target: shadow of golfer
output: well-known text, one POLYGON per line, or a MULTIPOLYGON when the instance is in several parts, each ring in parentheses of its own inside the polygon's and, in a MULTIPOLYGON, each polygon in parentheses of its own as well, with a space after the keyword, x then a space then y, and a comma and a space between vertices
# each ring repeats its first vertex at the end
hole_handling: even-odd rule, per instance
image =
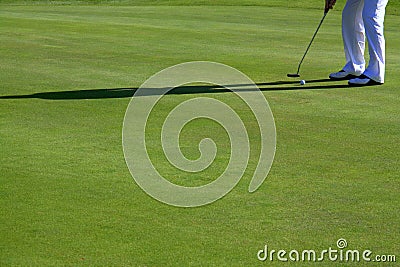
MULTIPOLYGON (((32 99, 59 100, 72 100, 95 99, 129 98, 133 96, 138 89, 139 88, 113 88, 111 89, 91 89, 67 91, 45 92, 36 93, 24 95, 12 95, 0 96, 0 99, 32 99)), ((301 86, 298 81, 281 81, 262 83, 258 83, 256 84, 261 91, 275 91, 298 90, 312 90, 346 88, 348 88, 348 85, 328 84, 322 84, 315 85, 315 83, 320 83, 331 82, 331 79, 318 79, 316 80, 309 80, 306 85, 301 86)), ((195 94, 220 93, 233 92, 229 88, 233 89, 238 88, 242 91, 253 91, 252 85, 236 84, 238 85, 226 85, 226 87, 215 85, 190 85, 177 87, 169 91, 168 94, 195 94)), ((151 90, 153 94, 156 90, 151 90)))

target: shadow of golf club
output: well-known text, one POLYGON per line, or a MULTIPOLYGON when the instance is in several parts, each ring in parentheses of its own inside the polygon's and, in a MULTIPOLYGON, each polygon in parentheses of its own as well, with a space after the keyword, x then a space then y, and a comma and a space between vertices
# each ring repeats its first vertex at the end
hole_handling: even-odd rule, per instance
MULTIPOLYGON (((59 100, 72 100, 95 99, 129 98, 133 96, 138 89, 139 88, 114 88, 110 89, 91 89, 67 91, 45 92, 23 95, 12 95, 0 96, 0 99, 32 99, 59 100)), ((333 84, 321 85, 310 85, 314 83, 332 82, 330 79, 319 79, 315 80, 309 80, 306 85, 301 86, 298 81, 281 81, 261 83, 256 84, 261 91, 276 91, 299 90, 333 89, 344 88, 348 88, 348 84, 341 85, 333 84)), ((167 93, 171 95, 176 94, 195 94, 218 93, 222 93, 233 92, 229 88, 233 89, 239 86, 241 91, 252 91, 251 84, 246 85, 244 84, 238 84, 236 85, 226 85, 227 88, 216 85, 194 85, 182 86, 175 88, 167 93), (247 86, 251 86, 247 89, 245 87, 247 86)))

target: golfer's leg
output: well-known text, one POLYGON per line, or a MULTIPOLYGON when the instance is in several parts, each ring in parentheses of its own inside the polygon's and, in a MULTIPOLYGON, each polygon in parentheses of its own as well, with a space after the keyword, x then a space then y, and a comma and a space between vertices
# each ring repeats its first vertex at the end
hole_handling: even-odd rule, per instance
POLYGON ((363 74, 365 67, 364 51, 365 49, 365 33, 362 15, 364 0, 347 0, 347 1, 342 13, 342 34, 346 59, 346 65, 342 68, 347 72, 357 75, 363 74))
POLYGON ((370 59, 368 66, 364 73, 367 76, 375 81, 383 83, 385 74, 385 47, 384 28, 384 24, 385 10, 388 0, 367 0, 364 7, 363 12, 363 17, 365 28, 368 44, 370 59))

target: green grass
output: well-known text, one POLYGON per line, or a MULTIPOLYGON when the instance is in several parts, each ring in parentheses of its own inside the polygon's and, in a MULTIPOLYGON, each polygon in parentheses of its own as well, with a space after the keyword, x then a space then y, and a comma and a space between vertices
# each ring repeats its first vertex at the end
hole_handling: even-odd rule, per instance
MULTIPOLYGON (((91 6, 88 1, 57 1, 57 5, 42 1, 4 1, 0 2, 0 159, 0 266, 122 266, 254 266, 260 264, 255 254, 267 244, 273 249, 321 250, 333 247, 339 238, 346 238, 350 249, 369 249, 378 254, 396 254, 399 259, 400 125, 400 62, 399 2, 390 0, 386 19, 387 63, 386 82, 384 86, 354 89, 344 87, 344 83, 313 82, 340 68, 343 62, 340 28, 340 4, 326 19, 302 67, 302 77, 309 82, 301 88, 286 77, 286 73, 294 71, 322 15, 317 1, 299 1, 288 9, 288 1, 244 1, 241 7, 238 1, 216 1, 212 7, 208 1, 189 1, 199 6, 189 6, 187 1, 138 1, 103 1, 91 6), (255 165, 259 139, 252 115, 232 93, 208 91, 165 96, 149 126, 150 151, 161 172, 175 182, 187 185, 199 185, 209 182, 223 168, 229 154, 226 133, 218 126, 206 120, 195 121, 182 131, 182 149, 189 158, 198 157, 197 142, 208 133, 220 147, 217 160, 206 174, 187 176, 173 170, 162 155, 158 138, 160 121, 170 108, 190 98, 204 96, 226 101, 240 113, 248 128, 253 150, 248 170, 238 186, 224 198, 208 206, 190 209, 171 207, 153 200, 135 184, 125 164, 121 143, 122 123, 131 92, 109 88, 136 88, 154 73, 172 65, 192 60, 206 60, 220 62, 237 68, 258 83, 289 82, 283 85, 260 85, 273 111, 277 128, 277 152, 271 172, 259 190, 250 195, 247 190, 255 165)), ((323 266, 334 266, 338 264, 325 261, 323 266)))

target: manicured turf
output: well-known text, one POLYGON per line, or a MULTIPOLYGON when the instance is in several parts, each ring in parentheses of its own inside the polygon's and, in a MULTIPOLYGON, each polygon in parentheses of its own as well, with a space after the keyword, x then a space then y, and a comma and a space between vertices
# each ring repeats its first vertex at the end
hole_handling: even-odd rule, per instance
MULTIPOLYGON (((328 15, 304 63, 301 74, 308 84, 302 86, 285 74, 293 72, 323 14, 316 7, 322 1, 299 1, 289 8, 287 1, 271 1, 244 1, 243 6, 231 5, 238 2, 217 1, 217 7, 207 1, 197 1, 198 6, 185 6, 189 1, 149 1, 138 1, 138 6, 126 6, 136 1, 97 1, 98 5, 89 5, 88 1, 64 1, 52 6, 45 1, 0 1, 0 12, 0 266, 7 266, 80 266, 250 266, 271 264, 257 261, 257 252, 267 244, 272 249, 298 250, 335 248, 338 238, 346 238, 350 249, 371 250, 376 254, 396 254, 399 262, 400 152, 400 31, 399 3, 390 1, 386 19, 387 73, 385 86, 349 89, 344 82, 328 82, 324 80, 329 72, 337 70, 344 64, 340 31, 340 5, 328 15), (195 60, 220 62, 239 69, 259 84, 273 111, 277 129, 277 147, 275 160, 269 176, 259 190, 251 195, 246 191, 257 162, 259 139, 254 117, 232 93, 194 88, 165 96, 149 126, 149 152, 160 171, 176 183, 193 186, 209 183, 224 167, 229 156, 226 133, 216 124, 206 120, 193 121, 182 133, 182 151, 191 159, 199 156, 197 142, 208 135, 219 145, 217 160, 204 174, 192 175, 175 172, 162 155, 159 138, 162 116, 174 106, 192 97, 205 96, 225 101, 238 111, 248 127, 253 149, 248 168, 239 185, 224 198, 210 205, 194 209, 175 208, 158 202, 147 195, 136 185, 125 164, 121 142, 122 121, 133 90, 156 72, 175 64, 195 60)), ((339 264, 325 260, 324 267, 339 264)))

